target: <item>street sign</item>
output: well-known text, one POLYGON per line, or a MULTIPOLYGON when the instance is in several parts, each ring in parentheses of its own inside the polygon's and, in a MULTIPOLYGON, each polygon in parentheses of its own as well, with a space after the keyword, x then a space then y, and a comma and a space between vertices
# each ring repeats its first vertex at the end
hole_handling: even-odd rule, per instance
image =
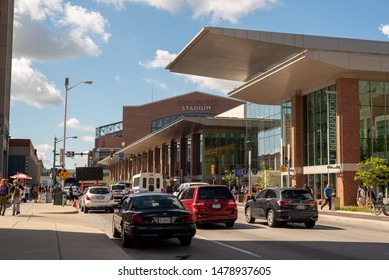
POLYGON ((248 174, 248 170, 245 168, 244 167, 241 171, 241 172, 243 175, 247 175, 248 174))
POLYGON ((58 174, 61 179, 65 180, 70 177, 70 172, 68 170, 64 169, 62 169, 58 174))
POLYGON ((287 166, 285 165, 281 165, 280 168, 281 173, 282 172, 286 172, 287 170, 287 166))
POLYGON ((258 174, 258 170, 255 168, 251 169, 252 176, 253 175, 257 175, 258 174))

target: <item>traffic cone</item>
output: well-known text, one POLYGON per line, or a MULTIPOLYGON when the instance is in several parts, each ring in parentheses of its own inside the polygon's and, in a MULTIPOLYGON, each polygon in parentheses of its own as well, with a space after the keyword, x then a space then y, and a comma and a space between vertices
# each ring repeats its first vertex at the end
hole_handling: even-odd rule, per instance
POLYGON ((73 205, 71 206, 76 207, 77 207, 77 205, 76 200, 73 200, 73 205))

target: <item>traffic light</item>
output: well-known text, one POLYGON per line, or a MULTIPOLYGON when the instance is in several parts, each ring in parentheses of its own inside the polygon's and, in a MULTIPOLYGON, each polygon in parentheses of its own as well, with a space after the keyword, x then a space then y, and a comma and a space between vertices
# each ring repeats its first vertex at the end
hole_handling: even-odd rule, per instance
POLYGON ((89 151, 88 156, 91 161, 93 158, 93 152, 91 151, 89 151))
POLYGON ((110 152, 110 160, 114 159, 113 158, 114 153, 112 152, 110 152))
POLYGON ((183 175, 183 169, 180 169, 179 173, 182 178, 183 175))
POLYGON ((74 159, 75 153, 73 150, 71 153, 71 158, 74 159))
POLYGON ((211 167, 211 174, 214 175, 215 173, 215 165, 212 164, 211 167))

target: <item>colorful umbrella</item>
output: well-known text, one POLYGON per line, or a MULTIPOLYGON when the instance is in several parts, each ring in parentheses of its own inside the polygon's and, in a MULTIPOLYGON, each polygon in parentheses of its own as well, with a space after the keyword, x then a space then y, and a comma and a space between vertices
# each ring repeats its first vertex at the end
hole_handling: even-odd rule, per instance
POLYGON ((28 175, 23 173, 17 173, 17 174, 10 176, 10 178, 17 179, 31 179, 33 178, 28 175))

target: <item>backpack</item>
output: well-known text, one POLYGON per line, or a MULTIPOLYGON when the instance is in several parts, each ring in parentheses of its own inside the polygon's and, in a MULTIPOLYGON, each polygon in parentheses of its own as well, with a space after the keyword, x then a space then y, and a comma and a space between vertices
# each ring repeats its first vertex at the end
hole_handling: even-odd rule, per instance
POLYGON ((21 192, 19 187, 17 186, 15 186, 13 194, 13 197, 17 197, 16 198, 21 196, 21 192))
POLYGON ((7 187, 5 185, 1 185, 0 188, 0 195, 6 195, 8 192, 7 187))

